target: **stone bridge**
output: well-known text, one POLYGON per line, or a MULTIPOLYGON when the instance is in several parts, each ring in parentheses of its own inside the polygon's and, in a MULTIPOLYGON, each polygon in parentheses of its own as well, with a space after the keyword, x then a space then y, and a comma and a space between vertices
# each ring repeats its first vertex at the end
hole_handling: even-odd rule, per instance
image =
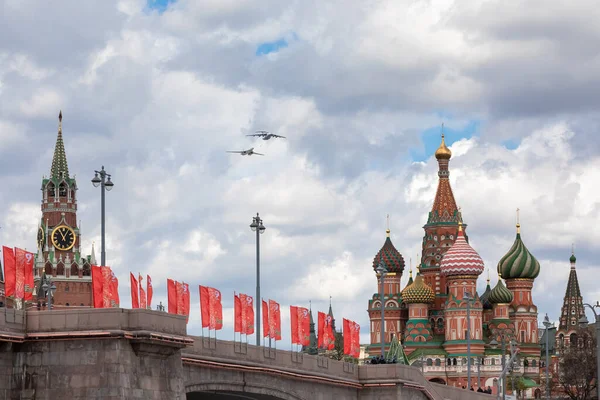
POLYGON ((384 399, 486 400, 492 396, 428 382, 417 368, 400 365, 359 365, 291 352, 187 335, 185 317, 150 310, 106 309, 84 309, 41 311, 19 311, 12 309, 0 309, 0 399, 164 399, 191 400, 236 399, 255 400, 384 399))

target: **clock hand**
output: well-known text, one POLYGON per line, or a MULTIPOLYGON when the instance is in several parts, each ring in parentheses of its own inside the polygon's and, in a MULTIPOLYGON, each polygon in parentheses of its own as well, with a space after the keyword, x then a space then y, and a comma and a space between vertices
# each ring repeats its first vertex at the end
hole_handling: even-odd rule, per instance
POLYGON ((61 234, 61 235, 64 241, 66 241, 66 233, 62 234, 64 233, 61 231, 58 232, 61 234))

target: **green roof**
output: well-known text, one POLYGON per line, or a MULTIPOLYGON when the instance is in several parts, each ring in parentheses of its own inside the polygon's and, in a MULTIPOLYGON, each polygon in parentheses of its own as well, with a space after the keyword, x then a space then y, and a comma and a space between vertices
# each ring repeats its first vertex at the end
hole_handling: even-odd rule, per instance
POLYGON ((521 377, 519 381, 520 384, 523 385, 524 388, 528 388, 539 387, 540 385, 536 383, 536 382, 529 378, 521 377))

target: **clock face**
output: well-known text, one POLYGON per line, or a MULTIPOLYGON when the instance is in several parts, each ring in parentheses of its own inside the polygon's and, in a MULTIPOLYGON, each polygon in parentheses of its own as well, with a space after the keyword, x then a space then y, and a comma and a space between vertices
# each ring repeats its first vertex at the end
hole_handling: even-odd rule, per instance
POLYGON ((37 237, 38 247, 42 249, 44 248, 45 240, 45 230, 40 226, 37 237))
POLYGON ((52 230, 52 242, 55 247, 59 250, 65 251, 69 250, 74 246, 76 237, 73 229, 65 225, 60 225, 52 230))

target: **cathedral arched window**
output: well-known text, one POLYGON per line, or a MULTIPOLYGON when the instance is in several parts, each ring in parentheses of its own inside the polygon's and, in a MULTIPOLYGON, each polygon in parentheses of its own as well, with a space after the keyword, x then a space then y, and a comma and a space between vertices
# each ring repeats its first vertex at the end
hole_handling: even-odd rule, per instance
POLYGON ((571 347, 575 347, 577 346, 577 342, 578 338, 577 339, 577 334, 573 333, 572 333, 569 338, 571 347))
POLYGON ((429 366, 433 366, 433 360, 430 358, 429 357, 426 361, 426 365, 429 366))
POLYGON ((438 357, 435 361, 435 366, 441 366, 441 361, 438 357))

